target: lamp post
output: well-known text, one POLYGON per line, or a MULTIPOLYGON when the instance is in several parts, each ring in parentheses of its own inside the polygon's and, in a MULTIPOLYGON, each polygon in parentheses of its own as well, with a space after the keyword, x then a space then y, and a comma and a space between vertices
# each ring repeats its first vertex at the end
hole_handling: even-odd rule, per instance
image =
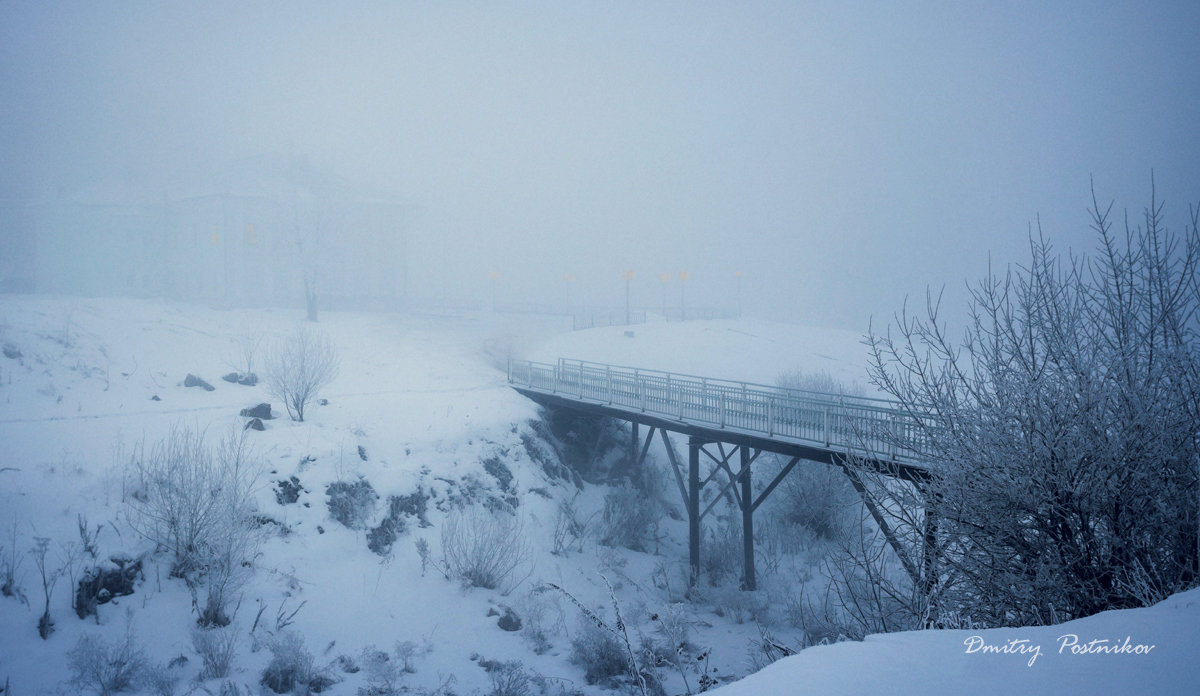
POLYGON ((622 272, 622 276, 625 280, 626 290, 625 317, 625 323, 627 326, 631 323, 630 300, 630 284, 635 274, 633 270, 626 270, 622 272))
POLYGON ((570 294, 571 294, 571 285, 576 279, 576 275, 569 273, 564 273, 562 277, 565 282, 565 286, 566 290, 565 295, 565 306, 567 314, 572 314, 570 294))
POLYGON ((690 275, 687 271, 680 271, 679 274, 681 293, 681 321, 686 320, 686 312, 685 291, 686 281, 689 279, 690 275))
POLYGON ((734 276, 736 280, 736 291, 737 313, 737 317, 741 319, 742 313, 742 307, 740 294, 742 274, 742 271, 735 271, 734 276))
POLYGON ((663 316, 665 321, 669 321, 667 309, 667 286, 672 276, 670 273, 663 272, 659 277, 662 284, 662 300, 663 316))

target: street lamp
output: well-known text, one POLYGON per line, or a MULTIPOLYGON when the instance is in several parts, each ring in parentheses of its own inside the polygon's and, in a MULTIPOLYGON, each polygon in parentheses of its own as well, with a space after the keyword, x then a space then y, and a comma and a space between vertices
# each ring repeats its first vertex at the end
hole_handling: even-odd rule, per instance
POLYGON ((736 280, 736 290, 737 312, 737 317, 741 319, 742 313, 742 307, 740 294, 742 274, 742 271, 735 271, 734 276, 736 280))
POLYGON ((686 281, 689 279, 690 275, 687 271, 680 271, 679 274, 681 293, 681 321, 686 320, 686 313, 685 290, 686 281))
POLYGON ((667 309, 667 286, 671 279, 672 274, 664 272, 659 277, 662 284, 662 298, 663 316, 665 321, 669 321, 667 309))
POLYGON ((569 273, 564 273, 562 277, 566 284, 566 297, 565 302, 567 314, 572 314, 570 297, 571 285, 576 279, 576 275, 569 273))
POLYGON ((625 324, 630 326, 631 322, 630 301, 630 284, 635 274, 633 270, 626 270, 622 272, 622 276, 625 280, 626 288, 626 293, 625 324))

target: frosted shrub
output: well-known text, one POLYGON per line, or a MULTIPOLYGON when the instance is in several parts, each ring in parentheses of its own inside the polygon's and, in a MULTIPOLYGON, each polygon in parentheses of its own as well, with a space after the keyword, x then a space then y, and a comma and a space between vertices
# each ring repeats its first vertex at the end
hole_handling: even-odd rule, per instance
POLYGON ((142 671, 141 678, 141 685, 144 690, 156 696, 173 696, 177 693, 180 677, 176 670, 166 664, 147 664, 142 671))
POLYGON ((397 642, 391 654, 372 645, 362 651, 360 659, 368 686, 359 690, 360 696, 389 696, 400 693, 405 690, 400 683, 405 676, 417 672, 413 662, 418 652, 416 644, 410 641, 397 642))
POLYGON ((306 407, 337 375, 340 363, 335 346, 325 335, 302 325, 291 336, 277 340, 270 347, 265 356, 264 365, 266 385, 271 394, 283 401, 289 415, 294 421, 303 422, 306 407))
POLYGON ((862 507, 858 497, 849 481, 839 468, 803 461, 784 480, 781 487, 782 496, 778 504, 781 518, 792 525, 803 526, 812 532, 816 538, 828 540, 836 539, 846 532, 862 507))
POLYGON ((626 676, 629 670, 628 654, 615 635, 591 622, 581 621, 579 629, 572 638, 571 643, 570 661, 585 670, 585 677, 588 684, 606 684, 617 678, 626 676))
POLYGON ((234 628, 229 626, 221 628, 204 629, 192 628, 191 639, 193 648, 200 657, 202 662, 201 679, 225 678, 229 675, 238 647, 238 634, 234 628))
POLYGON ((165 439, 156 444, 148 455, 134 456, 131 475, 135 489, 130 502, 132 511, 127 520, 136 532, 174 556, 173 575, 186 578, 205 570, 222 548, 227 548, 240 537, 250 536, 254 528, 252 495, 258 480, 260 467, 250 459, 243 434, 232 435, 220 443, 215 453, 204 442, 204 433, 176 426, 165 439))
POLYGON ((491 689, 486 696, 531 696, 534 691, 534 685, 529 675, 520 661, 507 661, 488 671, 491 689))
POLYGON ((0 545, 0 595, 7 597, 16 597, 20 595, 20 590, 17 583, 16 575, 24 555, 18 552, 17 526, 15 521, 11 527, 11 532, 6 539, 6 545, 0 545))
POLYGON ((71 684, 80 689, 84 689, 103 696, 132 689, 146 664, 142 649, 135 644, 131 624, 127 629, 124 639, 119 643, 112 645, 93 633, 83 635, 68 654, 68 667, 71 673, 71 684))
POLYGON ((243 433, 232 434, 212 450, 204 442, 203 434, 186 428, 173 428, 167 438, 154 446, 148 456, 134 457, 132 477, 135 485, 128 522, 137 533, 173 555, 172 575, 187 580, 199 613, 198 622, 201 626, 224 626, 230 622, 229 605, 251 573, 249 561, 254 557, 262 533, 254 518, 253 494, 259 478, 260 466, 251 459, 243 433), (203 601, 196 595, 203 590, 203 601))
POLYGON ((446 570, 470 587, 509 590, 514 586, 513 577, 517 570, 531 563, 531 551, 524 534, 523 526, 517 517, 501 512, 492 512, 481 506, 473 506, 452 512, 446 519, 442 528, 442 544, 446 570))
POLYGON ((268 664, 262 673, 260 681, 263 686, 276 693, 283 694, 296 692, 301 693, 319 693, 334 683, 329 676, 315 666, 313 655, 305 648, 303 638, 294 632, 286 631, 273 637, 268 646, 272 656, 268 664))
POLYGON ((628 482, 624 482, 605 495, 600 536, 600 542, 606 546, 622 547, 637 551, 648 551, 648 542, 655 540, 663 506, 653 497, 646 494, 628 482))

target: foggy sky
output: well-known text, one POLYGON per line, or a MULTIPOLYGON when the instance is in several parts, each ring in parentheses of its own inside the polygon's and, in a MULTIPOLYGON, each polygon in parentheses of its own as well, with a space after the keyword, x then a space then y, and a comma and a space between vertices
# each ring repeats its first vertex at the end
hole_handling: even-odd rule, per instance
MULTIPOLYGON (((658 306, 663 272, 689 271, 689 302, 728 306, 740 270, 745 306, 813 323, 864 331, 870 316, 886 323, 905 296, 946 285, 952 296, 987 267, 1023 260, 1029 226, 1037 220, 1058 249, 1091 250, 1089 176, 1101 198, 1137 214, 1148 201, 1152 169, 1170 226, 1182 226, 1189 205, 1200 201, 1200 3, 927 2, 918 8, 880 3, 681 3, 622 2, 466 3, 0 2, 0 14, 0 201, 53 200, 100 182, 130 182, 153 189, 253 154, 300 156, 340 176, 392 192, 409 206, 411 292, 438 281, 461 293, 482 292, 496 270, 498 293, 515 300, 561 302, 569 272, 575 299, 618 305, 625 299, 621 271, 632 268, 634 303, 658 306)), ((678 303, 678 280, 671 279, 668 297, 678 303)))

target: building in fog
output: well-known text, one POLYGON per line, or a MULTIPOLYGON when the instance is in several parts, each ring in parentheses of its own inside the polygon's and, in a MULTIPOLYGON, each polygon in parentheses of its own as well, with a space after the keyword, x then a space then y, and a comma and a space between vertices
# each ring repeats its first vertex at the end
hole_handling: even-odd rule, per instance
POLYGON ((244 161, 228 170, 194 183, 173 183, 163 188, 123 186, 82 190, 56 201, 7 205, 14 228, 5 232, 4 264, 0 265, 0 291, 100 295, 155 296, 236 306, 282 306, 303 304, 306 279, 315 289, 323 307, 397 307, 406 296, 406 207, 397 199, 313 170, 304 160, 262 159, 244 161))

